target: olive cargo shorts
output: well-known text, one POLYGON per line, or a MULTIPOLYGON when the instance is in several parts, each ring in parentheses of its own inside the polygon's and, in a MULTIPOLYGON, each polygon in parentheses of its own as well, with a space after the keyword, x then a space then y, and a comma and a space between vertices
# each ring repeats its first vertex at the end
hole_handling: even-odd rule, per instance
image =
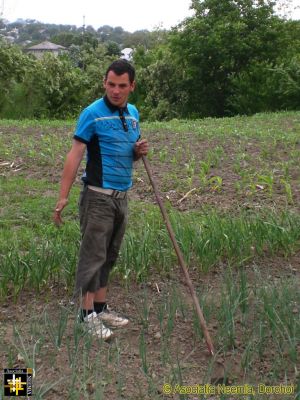
POLYGON ((79 203, 80 226, 82 238, 76 277, 75 295, 81 294, 84 295, 87 291, 92 292, 96 292, 99 288, 107 286, 109 274, 117 259, 122 240, 124 235, 127 221, 127 198, 123 199, 114 198, 106 194, 100 193, 85 187, 80 194, 79 203))

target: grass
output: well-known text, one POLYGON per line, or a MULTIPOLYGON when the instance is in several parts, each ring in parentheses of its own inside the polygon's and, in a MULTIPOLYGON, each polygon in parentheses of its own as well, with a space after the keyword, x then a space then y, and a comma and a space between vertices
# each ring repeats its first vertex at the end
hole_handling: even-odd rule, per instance
MULTIPOLYGON (((18 178, 16 182, 12 179, 3 183, 7 200, 2 217, 0 241, 2 250, 0 269, 1 279, 0 290, 3 296, 8 293, 11 287, 15 300, 23 288, 29 283, 35 290, 39 291, 50 283, 63 282, 71 291, 75 271, 79 242, 78 227, 75 197, 78 193, 74 193, 70 201, 73 204, 65 215, 66 224, 59 230, 52 225, 50 211, 55 201, 53 197, 43 198, 41 194, 48 182, 26 181, 23 190, 29 189, 30 185, 34 186, 34 192, 23 201, 19 193, 15 194, 16 187, 22 187, 18 178)), ((256 214, 244 212, 235 217, 215 211, 181 213, 172 210, 170 216, 177 240, 188 264, 206 273, 218 264, 225 262, 238 266, 258 257, 274 255, 280 251, 285 258, 299 249, 300 229, 300 219, 298 215, 287 211, 278 212, 266 210, 256 214)), ((131 218, 120 256, 118 272, 124 281, 143 280, 149 278, 149 271, 153 268, 165 275, 176 261, 167 232, 156 206, 137 203, 133 202, 130 207, 131 218), (142 221, 138 217, 142 212, 146 213, 142 221), (139 243, 139 248, 136 252, 136 243, 139 243)))
MULTIPOLYGON (((236 383, 297 384, 299 377, 299 348, 300 326, 299 281, 296 269, 300 243, 299 188, 300 114, 291 112, 231 118, 142 124, 143 133, 154 144, 150 156, 154 175, 162 190, 175 234, 196 286, 199 299, 217 351, 213 359, 206 359, 202 332, 183 285, 178 281, 177 260, 157 206, 153 204, 147 179, 140 165, 135 172, 136 194, 141 193, 146 201, 131 200, 129 224, 113 279, 120 283, 120 290, 128 301, 137 330, 125 337, 120 334, 112 344, 95 341, 83 332, 76 319, 77 305, 71 302, 80 239, 76 204, 81 186, 77 182, 72 191, 69 205, 64 214, 65 223, 59 230, 53 226, 51 218, 58 191, 58 181, 64 158, 72 137, 73 121, 0 121, 0 250, 0 305, 8 303, 27 318, 8 319, 0 328, 0 351, 5 367, 13 367, 17 360, 36 371, 34 385, 36 398, 96 399, 113 398, 144 399, 162 399, 162 386, 164 382, 174 385, 205 384, 221 378, 236 383), (182 201, 177 201, 191 189, 191 194, 182 201), (34 299, 23 304, 27 295, 34 299), (56 294, 60 300, 52 303, 56 294)), ((191 398, 181 394, 179 398, 191 398)))

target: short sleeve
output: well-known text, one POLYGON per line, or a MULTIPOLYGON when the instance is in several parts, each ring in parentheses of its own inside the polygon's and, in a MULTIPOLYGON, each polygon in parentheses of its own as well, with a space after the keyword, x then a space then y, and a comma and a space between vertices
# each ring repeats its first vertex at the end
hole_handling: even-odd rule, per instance
POLYGON ((86 144, 89 143, 95 131, 94 127, 95 121, 89 109, 84 109, 86 110, 83 110, 79 117, 74 135, 74 139, 75 139, 86 144))
POLYGON ((141 136, 140 129, 139 117, 139 113, 137 109, 135 108, 136 113, 137 125, 137 130, 139 135, 137 140, 140 140, 141 136))
POLYGON ((140 140, 141 136, 140 132, 139 117, 139 113, 137 109, 134 105, 130 104, 129 106, 128 104, 129 114, 133 117, 134 117, 136 121, 135 122, 135 128, 136 132, 138 135, 136 141, 140 140))
POLYGON ((141 138, 140 127, 138 122, 137 124, 137 128, 138 136, 137 140, 138 142, 141 138))

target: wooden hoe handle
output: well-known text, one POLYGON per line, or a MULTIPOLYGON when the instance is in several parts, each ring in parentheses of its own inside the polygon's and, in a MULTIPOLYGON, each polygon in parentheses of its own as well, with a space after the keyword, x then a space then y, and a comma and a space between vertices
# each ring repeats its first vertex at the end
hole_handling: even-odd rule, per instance
POLYGON ((206 342, 209 351, 212 356, 214 355, 214 349, 213 344, 208 331, 207 327, 196 293, 192 282, 189 275, 188 270, 177 242, 168 216, 158 190, 156 184, 153 179, 149 163, 146 157, 142 155, 142 159, 149 178, 150 182, 152 186, 163 217, 165 223, 170 237, 174 247, 178 260, 183 272, 191 294, 196 310, 199 320, 206 342))

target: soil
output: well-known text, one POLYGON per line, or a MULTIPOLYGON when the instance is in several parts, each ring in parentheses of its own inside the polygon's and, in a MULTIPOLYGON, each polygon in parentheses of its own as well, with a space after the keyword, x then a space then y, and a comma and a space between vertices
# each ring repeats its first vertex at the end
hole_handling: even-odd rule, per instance
MULTIPOLYGON (((247 371, 243 366, 243 355, 247 346, 247 329, 242 320, 237 321, 235 344, 225 350, 218 331, 217 311, 213 312, 209 319, 208 328, 215 347, 215 356, 211 357, 195 320, 192 301, 182 273, 176 265, 168 276, 162 276, 155 271, 150 271, 148 282, 131 282, 127 288, 114 274, 110 287, 109 302, 111 307, 129 317, 130 323, 126 328, 116 330, 114 337, 108 344, 93 339, 88 346, 84 340, 79 340, 76 367, 70 365, 70 352, 75 355, 74 324, 77 309, 67 288, 55 285, 39 295, 28 289, 21 293, 15 304, 10 296, 0 307, 0 361, 2 366, 27 367, 21 342, 16 346, 20 332, 24 347, 32 350, 28 357, 32 360, 32 351, 39 336, 42 342, 36 344, 34 389, 50 383, 55 383, 42 398, 54 400, 63 399, 96 399, 98 387, 102 387, 105 394, 103 398, 110 400, 119 399, 135 400, 173 398, 201 399, 200 395, 180 396, 163 394, 163 383, 188 385, 219 384, 234 385, 266 383, 274 382, 274 378, 269 373, 276 356, 271 336, 261 359, 255 359, 247 371), (59 348, 54 344, 45 318, 49 315, 55 325, 61 310, 68 310, 67 325, 59 348), (165 314, 161 328, 158 317, 161 307, 176 293, 184 305, 174 310, 174 327, 168 331, 168 308, 165 314), (147 348, 147 361, 143 365, 141 343, 147 348)), ((264 166, 260 160, 262 145, 258 140, 242 140, 238 143, 231 139, 225 142, 220 139, 199 140, 192 134, 180 134, 180 141, 184 147, 181 160, 172 165, 171 161, 178 151, 176 143, 179 137, 170 132, 152 132, 148 137, 154 150, 151 166, 154 179, 159 185, 162 198, 180 211, 197 210, 213 207, 225 212, 236 213, 243 209, 257 210, 264 207, 280 210, 288 208, 298 213, 300 209, 299 165, 294 164, 290 169, 293 200, 289 205, 284 188, 280 183, 281 170, 274 171, 275 181, 271 194, 266 185, 256 183, 252 188, 243 185, 239 191, 236 184, 241 182, 241 176, 234 171, 233 164, 237 153, 241 148, 247 157, 241 164, 242 169, 264 170, 264 166), (187 170, 186 166, 194 156, 197 161, 205 159, 207 151, 219 146, 224 149, 218 165, 211 164, 208 177, 220 176, 223 182, 219 188, 203 187, 199 178, 199 166, 191 184, 186 183, 187 170), (160 150, 166 147, 168 151, 167 159, 161 162, 160 150), (184 200, 183 196, 194 189, 184 200)), ((12 157, 0 159, 0 173, 2 177, 22 176, 35 179, 42 177, 52 183, 59 181, 63 164, 63 155, 49 159, 41 165, 39 156, 31 156, 20 146, 19 154, 12 157)), ((287 259, 280 256, 256 260, 244 267, 249 285, 257 281, 257 270, 262 281, 275 284, 289 280, 300 282, 300 255, 299 251, 287 259)), ((217 305, 227 270, 227 265, 219 265, 204 276, 192 264, 189 269, 192 280, 199 294, 205 291, 217 305)), ((142 163, 138 162, 136 167, 134 187, 129 195, 131 199, 154 203, 155 199, 142 163)), ((39 138, 47 133, 47 129, 42 132, 40 128, 1 128, 8 146, 11 138, 21 134, 24 141, 28 136, 36 138, 35 150, 39 151, 39 138)), ((274 154, 270 153, 268 163, 270 170, 276 169, 279 161, 283 163, 290 161, 290 153, 279 143, 274 154)), ((276 381, 288 384, 296 382, 297 373, 291 365, 287 376, 279 375, 276 381)), ((70 138, 72 132, 62 128, 48 130, 56 136, 70 138)), ((295 396, 268 395, 268 399, 289 399, 295 396)), ((232 270, 232 279, 238 279, 238 270, 232 270)), ((247 397, 237 396, 229 396, 225 398, 239 400, 247 397)), ((216 394, 206 398, 214 400, 222 398, 216 394)), ((300 152, 300 141, 294 149, 300 152)), ((295 316, 299 315, 298 303, 295 316)))
MULTIPOLYGON (((235 212, 244 209, 259 209, 265 207, 280 209, 288 208, 296 212, 300 211, 300 173, 299 168, 300 140, 294 144, 293 151, 295 155, 291 157, 292 151, 279 141, 275 145, 256 138, 238 138, 230 137, 225 139, 211 138, 204 140, 191 133, 185 133, 175 134, 171 132, 152 132, 144 135, 149 140, 153 153, 150 162, 153 177, 159 188, 163 199, 170 202, 172 206, 182 211, 193 209, 197 210, 207 207, 211 207, 228 212, 235 212), (207 154, 217 148, 223 148, 222 154, 209 164, 209 171, 206 178, 221 177, 221 184, 214 187, 213 183, 205 186, 199 177, 201 161, 207 160, 207 154), (291 186, 292 199, 288 199, 284 185, 281 181, 284 175, 283 166, 292 160, 289 166, 289 182, 291 186), (267 184, 261 183, 261 176, 268 174, 273 175, 273 185, 270 189, 267 184), (195 164, 195 172, 191 182, 188 181, 188 165, 192 159, 195 164), (244 183, 241 176, 244 171, 249 171, 249 175, 244 183), (237 167, 235 165, 238 154, 244 154, 237 167), (183 197, 191 190, 193 191, 184 200, 183 197), (167 152, 165 157, 161 157, 162 150, 167 152)), ((57 183, 60 179, 65 156, 71 143, 72 131, 62 128, 31 128, 2 127, 1 133, 8 148, 13 137, 19 137, 18 146, 15 150, 16 154, 8 157, 0 157, 0 176, 7 178, 11 176, 23 176, 34 179, 44 179, 51 183, 57 183), (41 143, 41 138, 48 134, 54 137, 52 141, 61 141, 62 137, 66 138, 64 146, 58 149, 49 147, 46 156, 44 147, 41 143), (26 146, 28 136, 32 141, 32 155, 30 155, 26 146), (44 152, 44 159, 39 153, 44 152)), ((130 199, 150 202, 155 202, 155 197, 142 162, 136 162, 134 185, 130 193, 130 199)), ((295 123, 291 122, 287 125, 291 131, 296 130, 295 123)), ((83 169, 83 165, 77 176, 78 185, 83 169)))
MULTIPOLYGON (((127 288, 118 282, 117 275, 112 280, 109 293, 110 306, 130 319, 128 326, 115 330, 113 339, 106 343, 101 343, 96 339, 91 341, 89 351, 81 338, 79 345, 79 354, 75 370, 78 381, 74 386, 75 390, 83 392, 83 385, 88 397, 77 397, 70 395, 69 387, 74 371, 70 365, 69 345, 75 355, 74 336, 74 321, 76 313, 76 306, 65 288, 56 286, 50 288, 45 295, 37 295, 29 290, 21 294, 16 305, 9 297, 1 307, 1 334, 2 340, 0 358, 2 365, 7 367, 9 360, 14 360, 13 368, 24 368, 28 366, 21 347, 17 348, 13 346, 13 353, 9 355, 6 349, 19 341, 14 327, 16 326, 27 349, 32 349, 38 338, 42 338, 42 344, 35 359, 35 371, 34 388, 57 382, 53 389, 49 390, 43 398, 52 400, 79 398, 94 398, 96 388, 101 383, 105 394, 104 399, 126 399, 131 400, 146 399, 181 398, 177 395, 163 395, 163 383, 187 385, 192 386, 209 384, 213 387, 220 385, 252 385, 256 388, 259 383, 274 385, 274 381, 269 374, 272 364, 276 358, 275 350, 266 349, 261 360, 255 360, 247 372, 243 367, 242 359, 247 344, 245 328, 241 320, 236 321, 237 326, 234 346, 225 350, 221 339, 218 334, 218 321, 215 310, 209 320, 208 328, 215 348, 215 356, 211 356, 202 335, 195 329, 195 314, 193 310, 193 303, 182 273, 178 267, 166 278, 151 272, 148 283, 131 283, 127 288), (63 335, 60 348, 56 348, 50 337, 49 327, 45 322, 46 315, 55 321, 62 309, 68 309, 67 327, 63 335), (158 318, 160 307, 165 304, 167 298, 172 299, 174 292, 181 298, 183 309, 176 308, 174 316, 174 326, 167 337, 168 310, 164 317, 162 329, 158 318), (145 373, 140 350, 142 334, 147 348, 147 373, 145 373), (90 379, 83 381, 84 371, 86 375, 90 375, 90 379), (81 355, 85 352, 89 356, 86 361, 81 355), (92 373, 93 363, 97 364, 97 369, 92 373)), ((285 262, 278 258, 261 262, 261 277, 269 283, 284 280, 299 280, 299 268, 300 254, 296 254, 289 260, 285 262)), ((224 278, 224 271, 221 267, 203 276, 194 270, 189 271, 198 294, 206 290, 217 304, 224 278)), ((278 383, 294 384, 295 372, 291 366, 287 376, 278 376, 278 383)), ((256 264, 245 267, 249 285, 255 281, 256 264)), ((245 397, 230 396, 226 399, 241 399, 245 397)), ((233 279, 237 279, 238 271, 233 271, 233 279)), ((220 399, 220 396, 210 396, 209 399, 220 399)), ((186 399, 201 399, 189 395, 186 399)), ((277 399, 277 396, 268 396, 267 399, 277 399)), ((285 396, 281 399, 291 399, 295 397, 285 396)), ((270 347, 273 339, 270 335, 270 347)))

